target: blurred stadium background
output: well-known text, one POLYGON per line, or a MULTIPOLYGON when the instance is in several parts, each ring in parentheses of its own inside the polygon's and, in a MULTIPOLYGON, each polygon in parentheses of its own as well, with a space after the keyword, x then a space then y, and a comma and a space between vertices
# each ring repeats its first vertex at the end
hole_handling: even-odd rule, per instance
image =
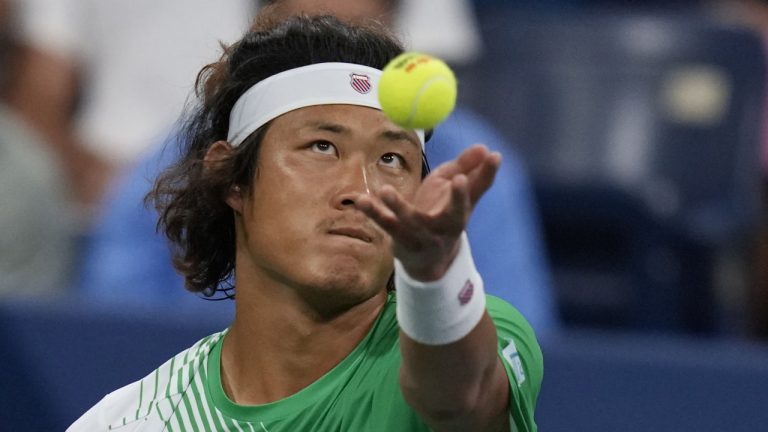
MULTIPOLYGON (((768 127, 765 53, 768 46, 768 2, 753 0, 685 1, 678 2, 562 0, 558 1, 446 0, 437 5, 472 13, 479 31, 477 42, 466 36, 455 43, 466 56, 454 64, 460 82, 460 101, 490 121, 512 145, 528 171, 547 259, 558 325, 539 334, 545 357, 545 377, 536 417, 541 431, 766 431, 768 421, 768 127)), ((54 152, 27 149, 50 137, 29 124, 16 84, 23 25, 16 21, 25 0, 5 0, 0 78, 6 95, 0 127, 0 224, 0 342, 0 431, 62 430, 108 392, 137 379, 196 340, 226 326, 233 310, 230 302, 206 302, 193 297, 179 304, 143 298, 108 303, 77 289, 78 272, 83 263, 82 245, 92 234, 83 215, 109 211, 91 202, 87 211, 75 210, 54 152), (36 153, 16 159, 19 151, 36 153)), ((418 37, 451 39, 435 17, 431 27, 421 23, 418 37)), ((32 110, 46 111, 48 100, 36 100, 32 110)), ((138 287, 115 286, 115 297, 138 287)), ((113 170, 126 170, 132 163, 120 162, 113 170)), ((85 73, 73 91, 84 88, 85 73)), ((110 47, 110 37, 98 43, 110 47)))

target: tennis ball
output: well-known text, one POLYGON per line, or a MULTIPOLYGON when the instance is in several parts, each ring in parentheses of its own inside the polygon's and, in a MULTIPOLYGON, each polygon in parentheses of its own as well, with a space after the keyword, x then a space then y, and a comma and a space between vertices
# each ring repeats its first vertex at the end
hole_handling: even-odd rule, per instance
POLYGON ((395 123, 407 129, 431 129, 447 117, 454 109, 457 93, 457 83, 453 71, 441 60, 425 54, 414 52, 406 52, 391 60, 385 67, 378 86, 378 96, 383 112, 395 123))

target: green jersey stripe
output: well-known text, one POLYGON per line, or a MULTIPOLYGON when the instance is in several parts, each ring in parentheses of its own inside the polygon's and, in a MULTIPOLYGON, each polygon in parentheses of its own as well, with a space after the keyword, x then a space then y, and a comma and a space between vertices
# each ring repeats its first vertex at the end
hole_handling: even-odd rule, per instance
POLYGON ((233 429, 240 430, 236 423, 231 421, 228 426, 220 412, 216 407, 211 404, 207 397, 205 390, 204 384, 207 380, 207 362, 204 362, 200 368, 199 379, 201 398, 205 399, 205 411, 213 420, 215 430, 226 430, 228 431, 233 429))
POLYGON ((173 376, 174 368, 174 364, 177 356, 171 359, 169 368, 168 373, 168 381, 166 387, 166 397, 170 397, 171 391, 171 384, 173 376))
POLYGON ((204 392, 202 389, 202 382, 200 381, 201 375, 197 373, 189 387, 190 391, 186 392, 195 403, 196 408, 194 411, 196 415, 199 415, 200 419, 200 423, 205 427, 206 432, 212 432, 220 429, 213 423, 214 421, 208 408, 208 404, 204 392))
MULTIPOLYGON (((185 392, 182 399, 184 412, 184 418, 190 423, 191 429, 195 432, 200 432, 200 423, 199 419, 196 419, 195 416, 196 412, 192 408, 189 392, 185 392)), ((189 388, 187 386, 187 391, 189 388)))
POLYGON ((159 369, 156 369, 155 372, 146 378, 149 387, 154 387, 153 395, 149 402, 145 408, 144 412, 140 417, 145 417, 150 415, 153 407, 157 400, 158 383, 159 373, 159 369))
MULTIPOLYGON (((228 430, 233 430, 237 432, 245 432, 238 422, 232 419, 227 419, 227 421, 229 425, 227 429, 228 430)), ((217 415, 219 419, 223 421, 223 418, 220 411, 216 410, 217 415)))
POLYGON ((140 380, 139 393, 139 400, 136 411, 134 420, 138 420, 140 417, 140 413, 142 405, 143 399, 144 380, 140 380))
POLYGON ((158 399, 157 398, 159 383, 159 369, 158 367, 153 375, 154 379, 154 388, 153 395, 152 399, 154 400, 158 399))
POLYGON ((169 419, 165 418, 165 417, 160 409, 160 405, 156 403, 155 408, 155 409, 159 419, 160 419, 165 426, 166 429, 170 428, 169 423, 169 419))
POLYGON ((184 427, 183 422, 181 418, 181 414, 178 408, 174 410, 172 417, 169 419, 168 426, 169 432, 186 432, 187 429, 184 427))
POLYGON ((181 367, 179 372, 177 375, 178 378, 176 388, 176 393, 182 393, 186 387, 188 380, 185 380, 185 372, 191 373, 189 366, 189 355, 191 350, 186 350, 181 367))

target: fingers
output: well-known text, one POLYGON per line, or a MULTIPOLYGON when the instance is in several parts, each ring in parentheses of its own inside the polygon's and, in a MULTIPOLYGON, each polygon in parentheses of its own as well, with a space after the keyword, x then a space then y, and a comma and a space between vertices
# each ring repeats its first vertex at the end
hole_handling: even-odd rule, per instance
POLYGON ((461 221, 462 225, 463 226, 468 218, 473 204, 469 192, 469 180, 467 176, 460 174, 452 179, 451 196, 451 205, 448 210, 452 213, 451 218, 454 220, 461 221))
POLYGON ((468 179, 468 193, 473 207, 480 198, 492 185, 496 174, 500 166, 501 160, 501 156, 499 152, 494 152, 488 154, 481 164, 467 175, 468 179))
POLYGON ((469 185, 468 190, 472 204, 474 205, 492 184, 501 162, 501 154, 497 152, 491 152, 483 145, 478 144, 471 147, 462 152, 456 159, 445 163, 441 165, 430 174, 438 176, 449 180, 458 175, 463 174, 467 176, 469 185))
POLYGON ((383 197, 379 197, 365 194, 360 194, 355 201, 355 206, 372 220, 394 240, 397 244, 410 249, 418 249, 423 242, 423 238, 418 235, 422 232, 412 219, 414 211, 408 203, 402 200, 394 189, 391 195, 385 193, 383 197), (404 215, 411 215, 410 218, 404 215))
POLYGON ((400 194, 391 186, 384 186, 377 195, 394 215, 401 219, 406 218, 412 218, 415 212, 414 206, 404 200, 400 194))
POLYGON ((397 240, 408 243, 413 240, 414 232, 421 232, 425 229, 434 233, 447 233, 463 229, 475 204, 492 184, 501 161, 501 155, 496 152, 490 152, 484 145, 474 145, 466 150, 454 160, 443 164, 430 174, 421 186, 415 202, 406 201, 393 186, 386 185, 372 195, 368 194, 360 194, 355 200, 355 207, 365 214, 390 235, 397 240))
POLYGON ((450 225, 466 219, 471 209, 471 205, 468 190, 468 181, 465 175, 459 174, 449 182, 444 184, 442 190, 436 190, 432 192, 442 198, 436 199, 426 206, 422 206, 420 201, 412 203, 405 200, 392 186, 385 186, 377 194, 381 201, 398 220, 400 229, 404 228, 408 229, 420 226, 430 225, 437 230, 441 229, 443 225, 450 225))
POLYGON ((455 159, 442 164, 432 171, 431 175, 437 175, 444 178, 449 179, 459 174, 467 174, 485 159, 486 155, 490 153, 485 145, 477 144, 466 149, 455 159))
POLYGON ((411 203, 406 200, 391 186, 387 185, 374 195, 360 194, 355 198, 355 207, 378 224, 381 228, 398 241, 407 245, 417 244, 423 241, 413 237, 423 235, 429 232, 433 234, 459 233, 464 227, 471 211, 471 204, 468 187, 468 178, 461 174, 454 177, 450 182, 446 184, 441 194, 445 198, 435 201, 434 206, 423 208, 417 208, 416 203, 411 203))
POLYGON ((368 194, 359 194, 354 200, 356 208, 362 212, 376 223, 383 229, 391 235, 393 230, 395 230, 399 221, 397 215, 393 212, 380 200, 368 194))

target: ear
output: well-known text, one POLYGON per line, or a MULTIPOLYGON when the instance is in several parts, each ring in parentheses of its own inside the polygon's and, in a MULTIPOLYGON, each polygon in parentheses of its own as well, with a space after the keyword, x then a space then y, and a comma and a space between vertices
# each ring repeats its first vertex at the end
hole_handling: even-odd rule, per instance
MULTIPOLYGON (((224 160, 232 154, 233 149, 228 142, 221 140, 214 143, 207 151, 203 161, 204 165, 204 169, 210 169, 217 164, 224 160)), ((243 208, 243 201, 241 188, 238 186, 234 186, 226 193, 225 202, 237 213, 241 213, 243 208)))

